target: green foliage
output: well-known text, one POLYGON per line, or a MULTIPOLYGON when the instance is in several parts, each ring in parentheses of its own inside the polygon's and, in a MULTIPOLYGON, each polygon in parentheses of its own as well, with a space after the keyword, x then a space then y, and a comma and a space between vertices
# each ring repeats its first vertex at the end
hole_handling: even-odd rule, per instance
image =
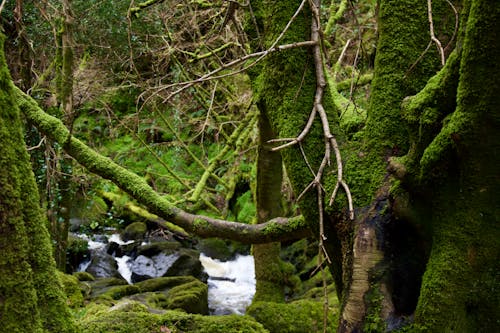
POLYGON ((238 197, 234 210, 236 214, 236 221, 244 223, 251 223, 255 217, 256 211, 255 202, 254 204, 253 196, 251 191, 247 191, 242 195, 238 197))

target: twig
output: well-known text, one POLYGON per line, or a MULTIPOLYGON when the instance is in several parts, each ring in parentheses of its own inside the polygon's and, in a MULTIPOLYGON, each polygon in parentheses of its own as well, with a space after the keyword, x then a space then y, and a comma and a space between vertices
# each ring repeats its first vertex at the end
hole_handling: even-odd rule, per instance
POLYGON ((0 5, 0 15, 3 10, 4 6, 6 2, 6 0, 3 0, 1 4, 0 5))
POLYGON ((269 54, 275 52, 282 51, 288 49, 307 46, 312 46, 316 42, 310 41, 299 42, 295 43, 282 45, 277 46, 280 41, 295 19, 302 10, 307 0, 303 0, 294 14, 290 19, 280 34, 273 43, 267 50, 250 54, 222 65, 216 69, 204 75, 197 79, 180 83, 171 84, 158 88, 154 94, 146 99, 146 102, 153 96, 167 89, 180 85, 181 87, 164 98, 164 103, 174 96, 187 89, 195 84, 199 83, 231 76, 245 71, 254 66, 269 54), (230 73, 218 75, 217 74, 224 70, 244 62, 253 58, 257 58, 254 62, 240 69, 230 73))
POLYGON ((437 37, 435 36, 433 23, 432 10, 432 0, 428 0, 427 2, 428 12, 428 16, 431 40, 435 43, 438 49, 439 55, 440 53, 441 63, 443 67, 445 63, 445 58, 444 51, 442 47, 441 43, 437 37))
MULTIPOLYGON (((27 148, 27 151, 30 151, 40 148, 45 141, 46 141, 46 137, 44 136, 43 136, 39 143, 36 146, 30 147, 27 148)), ((1 11, 1 6, 0 8, 0 13, 1 11)))
POLYGON ((455 15, 455 25, 453 34, 450 40, 444 49, 446 51, 455 39, 458 31, 459 25, 459 15, 457 10, 451 1, 447 0, 446 0, 452 9, 455 15))

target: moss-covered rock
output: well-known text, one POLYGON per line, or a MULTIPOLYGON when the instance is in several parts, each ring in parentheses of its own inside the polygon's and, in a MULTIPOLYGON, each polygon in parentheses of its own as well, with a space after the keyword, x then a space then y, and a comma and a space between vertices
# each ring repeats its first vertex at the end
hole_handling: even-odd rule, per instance
POLYGON ((82 332, 139 333, 155 333, 166 332, 179 333, 183 332, 198 333, 269 333, 262 325, 258 323, 252 318, 248 316, 205 316, 189 314, 177 311, 168 311, 163 314, 155 314, 147 312, 145 308, 140 305, 134 305, 130 303, 123 306, 116 306, 112 308, 106 308, 94 304, 80 321, 82 332))
POLYGON ((140 290, 141 292, 145 292, 160 291, 172 288, 179 285, 192 282, 197 279, 191 276, 178 276, 174 277, 161 277, 147 280, 139 282, 135 284, 140 290))
POLYGON ((91 289, 90 298, 95 298, 105 293, 111 288, 117 286, 121 286, 128 285, 126 281, 123 279, 117 278, 111 277, 113 278, 105 278, 87 282, 86 283, 90 288, 91 289))
POLYGON ((79 280, 75 276, 62 273, 58 271, 58 274, 63 286, 67 299, 67 303, 70 308, 77 308, 83 306, 84 299, 79 284, 79 280))
MULTIPOLYGON (((306 300, 300 300, 288 304, 268 302, 254 302, 247 310, 247 314, 253 317, 269 331, 275 333, 302 333, 306 332, 310 333, 319 332, 323 332, 323 324, 324 316, 323 303, 306 300)), ((338 319, 338 312, 337 308, 329 308, 327 322, 327 332, 335 332, 338 319)))
POLYGON ((95 281, 95 277, 91 274, 87 272, 76 272, 72 274, 80 281, 95 281))
POLYGON ((122 238, 124 241, 133 240, 143 240, 147 232, 147 227, 146 223, 142 222, 135 222, 130 224, 125 228, 125 229, 122 234, 122 238))
POLYGON ((208 314, 208 288, 206 284, 190 276, 182 277, 164 277, 143 281, 135 284, 142 292, 129 298, 136 300, 145 304, 151 308, 168 310, 171 309, 181 309, 189 313, 208 314))
POLYGON ((173 288, 168 292, 167 298, 163 308, 170 309, 182 309, 189 313, 208 314, 208 289, 207 285, 198 280, 196 280, 189 283, 180 285, 173 288))

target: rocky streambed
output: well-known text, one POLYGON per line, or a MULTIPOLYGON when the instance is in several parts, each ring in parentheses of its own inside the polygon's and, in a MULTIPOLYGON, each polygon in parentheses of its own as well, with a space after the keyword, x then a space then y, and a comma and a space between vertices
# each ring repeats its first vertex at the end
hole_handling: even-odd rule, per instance
POLYGON ((175 239, 166 239, 159 237, 122 240, 119 234, 91 236, 76 235, 80 242, 88 242, 88 252, 80 258, 80 262, 73 264, 78 272, 74 274, 81 280, 87 299, 100 302, 111 302, 128 299, 140 302, 154 311, 160 311, 172 309, 181 309, 189 313, 206 314, 244 314, 246 308, 250 303, 255 290, 253 259, 250 255, 237 255, 232 260, 224 261, 208 257, 195 248, 190 248, 175 239))

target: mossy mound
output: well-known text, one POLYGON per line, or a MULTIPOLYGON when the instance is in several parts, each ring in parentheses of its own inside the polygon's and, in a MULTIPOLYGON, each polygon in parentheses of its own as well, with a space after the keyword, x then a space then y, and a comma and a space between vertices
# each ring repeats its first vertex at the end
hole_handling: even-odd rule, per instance
POLYGON ((177 277, 161 277, 147 280, 139 282, 135 284, 140 290, 142 292, 148 292, 159 291, 171 288, 180 285, 191 282, 197 280, 191 276, 179 276, 177 277))
POLYGON ((146 280, 135 285, 144 288, 140 290, 142 292, 126 298, 128 299, 140 302, 147 306, 151 311, 161 312, 161 310, 170 310, 179 309, 188 313, 199 314, 208 314, 208 289, 207 285, 192 277, 168 277, 153 279, 153 283, 148 283, 152 280, 146 280))
MULTIPOLYGON (((302 333, 306 332, 310 333, 319 332, 323 332, 323 324, 324 316, 323 303, 306 300, 299 300, 288 304, 268 302, 254 302, 247 310, 247 314, 253 317, 266 328, 269 332, 278 333, 302 333)), ((338 311, 335 307, 328 310, 327 327, 327 332, 335 332, 338 319, 338 311)))
POLYGON ((57 273, 63 285, 64 291, 66 295, 67 299, 67 303, 70 308, 75 308, 82 307, 84 303, 84 298, 81 289, 79 285, 79 280, 74 276, 65 274, 57 270, 57 273))
POLYGON ((168 311, 163 314, 154 314, 147 311, 146 307, 136 302, 127 301, 124 305, 118 304, 110 308, 100 305, 93 304, 88 307, 88 311, 80 321, 81 332, 86 332, 105 333, 109 332, 118 333, 155 333, 166 332, 179 333, 183 332, 198 333, 270 333, 252 318, 247 316, 207 316, 188 314, 178 311, 168 311))
POLYGON ((122 234, 122 238, 124 241, 133 240, 142 240, 145 236, 147 231, 147 227, 146 223, 142 222, 135 222, 130 224, 125 228, 125 229, 122 234))
POLYGON ((208 288, 206 284, 191 276, 181 276, 177 277, 163 277, 147 280, 131 285, 128 284, 123 280, 111 278, 81 283, 85 286, 89 286, 90 290, 87 294, 90 294, 88 298, 94 302, 106 305, 110 305, 117 304, 116 301, 134 301, 144 304, 148 309, 163 310, 167 310, 180 309, 188 313, 208 314, 208 288))
POLYGON ((94 281, 95 279, 93 275, 87 272, 76 272, 72 274, 80 281, 94 281))

